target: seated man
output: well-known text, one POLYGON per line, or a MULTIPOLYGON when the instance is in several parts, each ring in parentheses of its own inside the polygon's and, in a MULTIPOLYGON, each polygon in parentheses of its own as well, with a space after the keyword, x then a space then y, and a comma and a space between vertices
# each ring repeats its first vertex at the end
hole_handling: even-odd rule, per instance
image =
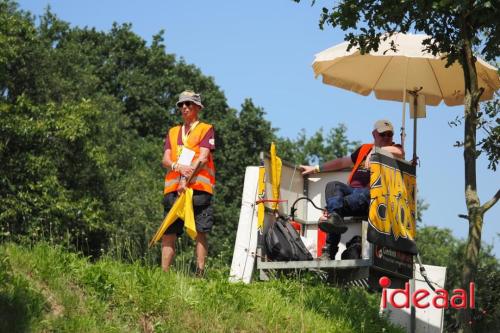
POLYGON ((325 190, 326 211, 320 219, 319 228, 328 234, 322 258, 334 260, 338 250, 341 234, 347 231, 347 227, 341 224, 344 216, 367 216, 370 199, 370 159, 373 146, 381 148, 391 153, 398 158, 404 158, 404 153, 402 147, 395 144, 392 140, 394 133, 394 128, 390 121, 386 120, 378 120, 374 125, 374 129, 372 133, 374 140, 374 144, 364 144, 356 150, 349 156, 335 159, 327 162, 321 165, 311 166, 300 165, 300 168, 303 175, 325 171, 334 171, 352 167, 352 171, 348 179, 348 184, 336 181, 328 183, 325 190))

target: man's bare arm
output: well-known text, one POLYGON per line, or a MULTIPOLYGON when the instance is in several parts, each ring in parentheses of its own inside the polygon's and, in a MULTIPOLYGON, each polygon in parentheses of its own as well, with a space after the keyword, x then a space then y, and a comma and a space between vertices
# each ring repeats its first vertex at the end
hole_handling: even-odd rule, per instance
POLYGON ((335 171, 340 170, 354 166, 350 156, 339 158, 326 162, 320 166, 314 166, 300 165, 300 170, 302 171, 302 175, 305 175, 319 172, 320 171, 335 171))
POLYGON ((162 166, 165 168, 169 168, 171 167, 173 163, 170 157, 171 153, 171 151, 170 149, 166 149, 163 155, 162 162, 162 166))

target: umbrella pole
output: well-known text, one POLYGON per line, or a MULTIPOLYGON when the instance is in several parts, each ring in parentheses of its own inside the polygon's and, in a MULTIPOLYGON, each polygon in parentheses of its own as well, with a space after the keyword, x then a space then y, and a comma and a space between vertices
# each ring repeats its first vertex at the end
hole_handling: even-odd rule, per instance
POLYGON ((404 83, 403 96, 402 117, 402 123, 400 132, 401 140, 401 145, 404 151, 405 135, 406 137, 405 130, 405 117, 406 113, 405 110, 406 106, 407 86, 407 82, 408 66, 409 58, 406 59, 405 74, 404 83))
MULTIPOLYGON (((416 154, 417 148, 417 118, 415 114, 414 119, 414 124, 413 143, 413 161, 416 161, 417 157, 417 152, 416 154)), ((415 111, 417 107, 417 102, 415 100, 415 111)))
POLYGON ((417 128, 418 108, 418 100, 419 92, 424 88, 422 87, 418 88, 414 88, 416 89, 408 92, 409 93, 414 97, 413 106, 414 106, 414 110, 413 115, 414 119, 413 144, 413 155, 412 157, 413 163, 417 163, 417 128))
POLYGON ((418 92, 415 92, 414 95, 414 118, 413 141, 413 155, 412 159, 415 163, 417 159, 417 123, 418 97, 418 92))
POLYGON ((400 131, 401 142, 401 146, 403 147, 404 150, 405 132, 405 117, 406 111, 405 113, 406 101, 406 87, 403 93, 403 98, 402 117, 402 123, 400 131))

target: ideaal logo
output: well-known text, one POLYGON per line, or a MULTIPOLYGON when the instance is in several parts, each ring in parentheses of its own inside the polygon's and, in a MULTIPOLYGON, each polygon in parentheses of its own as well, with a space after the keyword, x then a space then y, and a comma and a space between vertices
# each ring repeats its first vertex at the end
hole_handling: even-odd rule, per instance
POLYGON ((410 308, 410 302, 417 308, 427 308, 431 306, 438 309, 451 307, 457 309, 469 308, 474 309, 475 307, 475 286, 474 282, 470 282, 468 292, 463 289, 454 289, 451 298, 449 298, 449 293, 444 289, 439 288, 435 290, 436 295, 430 297, 430 291, 423 289, 417 289, 410 295, 409 283, 407 282, 404 289, 396 289, 389 291, 389 297, 387 288, 391 286, 391 280, 387 277, 384 276, 379 279, 379 285, 383 288, 382 295, 382 306, 385 310, 388 301, 395 308, 410 308), (404 301, 400 303, 396 302, 396 296, 402 294, 404 301))

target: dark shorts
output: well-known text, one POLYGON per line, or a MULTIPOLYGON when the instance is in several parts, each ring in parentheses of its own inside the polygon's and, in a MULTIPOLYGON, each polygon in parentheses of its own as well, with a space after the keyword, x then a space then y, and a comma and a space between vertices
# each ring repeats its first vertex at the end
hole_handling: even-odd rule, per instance
MULTIPOLYGON (((213 224, 214 218, 213 218, 212 195, 206 192, 194 190, 193 193, 193 205, 196 228, 197 232, 207 233, 211 231, 213 224)), ((177 192, 171 192, 164 196, 163 202, 164 208, 164 216, 166 216, 177 198, 178 197, 177 192)), ((165 234, 175 234, 179 236, 183 234, 184 225, 184 221, 178 218, 165 232, 165 234)))

